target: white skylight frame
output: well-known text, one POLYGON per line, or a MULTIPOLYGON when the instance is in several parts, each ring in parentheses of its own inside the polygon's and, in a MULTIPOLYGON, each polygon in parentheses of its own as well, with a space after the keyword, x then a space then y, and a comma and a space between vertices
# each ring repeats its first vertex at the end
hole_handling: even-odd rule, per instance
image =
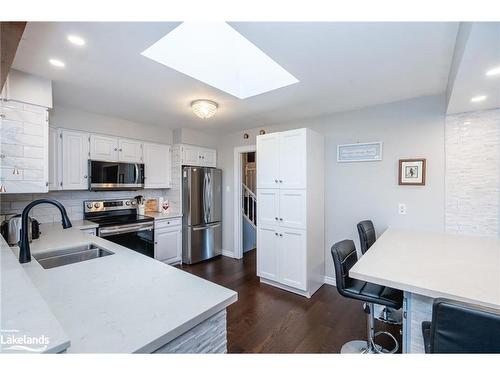
POLYGON ((277 63, 256 46, 225 22, 184 22, 140 54, 146 57, 241 99, 247 98, 284 87, 300 81, 277 63))

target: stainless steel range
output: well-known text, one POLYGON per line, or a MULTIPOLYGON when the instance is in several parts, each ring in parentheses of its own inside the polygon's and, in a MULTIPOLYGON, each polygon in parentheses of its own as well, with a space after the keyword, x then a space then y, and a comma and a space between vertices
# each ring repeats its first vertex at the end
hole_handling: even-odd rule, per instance
POLYGON ((84 218, 98 224, 97 235, 110 241, 116 243, 150 257, 154 258, 154 218, 137 214, 137 201, 134 199, 119 199, 115 200, 84 201, 84 218))

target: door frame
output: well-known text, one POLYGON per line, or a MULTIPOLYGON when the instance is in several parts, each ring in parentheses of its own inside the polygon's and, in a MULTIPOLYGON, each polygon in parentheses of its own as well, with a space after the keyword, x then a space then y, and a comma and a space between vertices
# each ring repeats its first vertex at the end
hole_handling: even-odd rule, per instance
POLYGON ((243 229, 242 223, 241 206, 240 206, 242 198, 241 190, 242 178, 242 165, 241 154, 249 152, 256 152, 256 144, 252 145, 248 145, 236 147, 234 149, 234 162, 233 164, 234 168, 233 172, 234 180, 234 198, 233 207, 234 229, 234 258, 239 259, 243 258, 243 237, 242 233, 243 229))

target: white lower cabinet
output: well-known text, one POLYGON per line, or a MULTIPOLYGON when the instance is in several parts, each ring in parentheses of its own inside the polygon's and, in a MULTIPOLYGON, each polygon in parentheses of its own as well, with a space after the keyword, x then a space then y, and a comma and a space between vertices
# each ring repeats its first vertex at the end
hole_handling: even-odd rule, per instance
POLYGON ((301 230, 286 229, 281 229, 278 237, 279 267, 280 282, 291 287, 306 291, 307 288, 306 281, 306 266, 307 262, 306 255, 307 252, 305 232, 301 230))
POLYGON ((277 228, 265 226, 259 224, 258 230, 257 255, 257 264, 258 262, 257 270, 258 276, 274 281, 279 281, 278 270, 279 255, 278 240, 279 233, 277 228))
POLYGON ((155 242, 154 251, 155 259, 169 264, 178 263, 182 260, 182 227, 179 219, 170 221, 169 220, 155 221, 155 242))
POLYGON ((306 270, 306 243, 304 231, 284 228, 261 225, 258 229, 257 258, 258 256, 258 276, 305 292, 307 289, 306 270))

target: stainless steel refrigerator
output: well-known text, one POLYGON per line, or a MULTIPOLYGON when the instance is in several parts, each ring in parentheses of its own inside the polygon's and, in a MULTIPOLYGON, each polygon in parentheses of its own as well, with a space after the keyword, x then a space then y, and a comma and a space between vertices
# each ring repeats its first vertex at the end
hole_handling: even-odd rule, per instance
POLYGON ((182 262, 189 264, 196 263, 220 255, 222 251, 222 170, 214 168, 204 167, 191 167, 185 166, 182 170, 183 243, 182 262))

